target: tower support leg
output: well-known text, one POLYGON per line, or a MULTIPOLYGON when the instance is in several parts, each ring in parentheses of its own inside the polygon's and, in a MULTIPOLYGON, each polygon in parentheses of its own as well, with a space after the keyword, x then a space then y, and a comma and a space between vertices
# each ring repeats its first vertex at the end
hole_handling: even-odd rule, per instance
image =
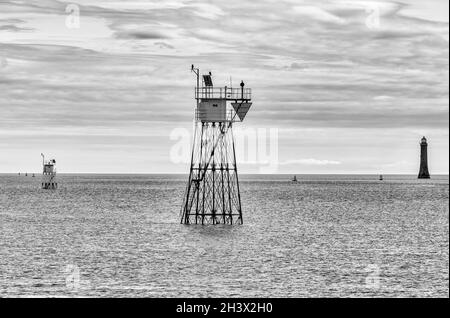
POLYGON ((208 123, 198 123, 194 134, 194 138, 189 176, 183 203, 181 210, 181 223, 186 224, 196 223, 207 224, 233 224, 236 219, 238 224, 242 224, 242 213, 240 193, 237 170, 234 141, 231 124, 229 123, 208 123))

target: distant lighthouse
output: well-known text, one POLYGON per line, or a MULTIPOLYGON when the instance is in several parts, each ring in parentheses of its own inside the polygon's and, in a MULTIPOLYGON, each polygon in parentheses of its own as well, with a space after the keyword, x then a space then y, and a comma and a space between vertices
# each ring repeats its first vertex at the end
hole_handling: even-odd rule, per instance
POLYGON ((42 179, 42 189, 57 189, 56 172, 56 161, 57 160, 53 159, 46 161, 45 158, 44 154, 41 153, 42 159, 43 168, 42 179))
POLYGON ((429 179, 430 177, 428 166, 427 149, 428 145, 427 140, 424 136, 421 140, 420 144, 421 148, 421 155, 420 168, 418 176, 419 179, 429 179))

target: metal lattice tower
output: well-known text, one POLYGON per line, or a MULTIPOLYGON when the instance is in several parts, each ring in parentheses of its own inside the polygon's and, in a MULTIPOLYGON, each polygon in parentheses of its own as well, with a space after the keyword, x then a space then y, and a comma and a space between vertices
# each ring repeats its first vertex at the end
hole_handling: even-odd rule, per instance
POLYGON ((42 189, 57 189, 56 172, 56 161, 55 159, 51 159, 47 161, 45 160, 45 156, 41 152, 43 166, 42 181, 41 183, 42 189))
POLYGON ((214 87, 211 78, 211 73, 202 76, 202 84, 200 88, 200 71, 192 66, 191 70, 197 75, 197 83, 195 91, 195 97, 197 104, 195 114, 195 126, 189 178, 181 211, 181 224, 243 224, 242 210, 232 125, 237 121, 243 121, 251 105, 251 89, 244 88, 244 82, 240 83, 240 88, 224 87, 214 87))

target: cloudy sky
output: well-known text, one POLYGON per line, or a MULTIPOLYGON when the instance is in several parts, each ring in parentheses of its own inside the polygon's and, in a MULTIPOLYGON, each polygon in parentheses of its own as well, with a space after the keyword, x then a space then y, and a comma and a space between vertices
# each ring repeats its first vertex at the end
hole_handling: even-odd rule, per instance
MULTIPOLYGON (((180 0, 158 1, 69 1, 38 0, 16 1, 0 0, 0 172, 40 171, 40 152, 56 157, 60 172, 142 173, 167 172, 187 172, 188 164, 173 159, 173 150, 179 141, 175 132, 191 132, 194 107, 193 92, 194 78, 189 71, 192 63, 206 71, 213 71, 215 84, 229 85, 231 80, 236 87, 242 78, 253 91, 254 105, 241 127, 256 132, 267 132, 267 143, 270 130, 278 129, 277 146, 277 173, 418 173, 419 140, 424 135, 428 136, 431 173, 448 173, 449 131, 449 24, 447 0, 349 1, 318 0, 310 1, 196 1, 180 0), (75 17, 79 8, 79 24, 75 17)), ((261 172, 261 155, 254 162, 238 152, 241 172, 261 172)))

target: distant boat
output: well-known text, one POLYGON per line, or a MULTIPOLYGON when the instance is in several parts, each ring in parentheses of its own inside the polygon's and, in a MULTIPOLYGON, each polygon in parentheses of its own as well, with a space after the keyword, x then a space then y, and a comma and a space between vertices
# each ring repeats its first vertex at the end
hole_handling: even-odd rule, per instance
POLYGON ((297 182, 297 178, 295 174, 292 180, 292 182, 297 182))
POLYGON ((380 181, 383 181, 383 175, 380 175, 379 178, 380 181))
POLYGON ((26 174, 25 172, 25 176, 28 176, 27 172, 26 174))
POLYGON ((33 179, 35 176, 34 172, 32 175, 33 179))

